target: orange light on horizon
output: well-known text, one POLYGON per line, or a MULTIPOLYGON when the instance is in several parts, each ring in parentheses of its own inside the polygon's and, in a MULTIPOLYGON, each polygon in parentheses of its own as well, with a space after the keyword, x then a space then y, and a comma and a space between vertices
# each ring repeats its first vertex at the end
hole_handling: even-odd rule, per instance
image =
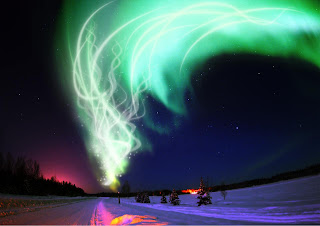
POLYGON ((182 190, 183 193, 196 194, 198 193, 199 189, 189 189, 185 190, 182 190))

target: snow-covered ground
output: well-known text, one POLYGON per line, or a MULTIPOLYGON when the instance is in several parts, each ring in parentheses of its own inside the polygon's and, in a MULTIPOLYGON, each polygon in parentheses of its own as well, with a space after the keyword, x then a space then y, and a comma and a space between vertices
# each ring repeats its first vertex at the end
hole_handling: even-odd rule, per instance
POLYGON ((211 193, 213 204, 205 206, 197 206, 197 195, 180 195, 181 202, 181 206, 173 206, 169 204, 160 204, 161 197, 157 196, 150 197, 151 203, 149 204, 136 203, 134 198, 122 198, 120 205, 117 198, 102 198, 92 199, 53 208, 44 209, 30 213, 22 213, 17 215, 0 218, 0 223, 21 224, 128 224, 132 223, 139 224, 320 224, 320 175, 316 176, 281 182, 260 186, 229 191, 225 201, 219 192, 211 193))
POLYGON ((0 194, 0 218, 5 217, 12 215, 17 215, 22 213, 38 211, 42 209, 58 207, 65 205, 68 205, 72 203, 81 202, 91 198, 85 197, 72 197, 50 196, 28 196, 14 195, 0 194))
MULTIPOLYGON (((175 212, 212 218, 222 220, 241 221, 250 224, 258 224, 262 223, 273 224, 271 223, 279 224, 312 223, 320 223, 320 175, 316 176, 280 182, 266 185, 228 191, 226 200, 223 199, 219 192, 211 193, 213 204, 205 206, 197 207, 197 195, 180 195, 181 202, 180 206, 173 206, 169 204, 160 204, 160 197, 150 197, 151 204, 135 203, 133 198, 122 201, 127 204, 139 207, 145 207, 168 212, 175 212)), ((202 223, 211 223, 215 221, 210 221, 202 223)))

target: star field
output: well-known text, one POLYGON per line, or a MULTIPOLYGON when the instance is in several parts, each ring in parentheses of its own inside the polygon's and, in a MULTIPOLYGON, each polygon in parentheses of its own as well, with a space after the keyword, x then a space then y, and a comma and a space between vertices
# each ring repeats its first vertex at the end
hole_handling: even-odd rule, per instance
MULTIPOLYGON (((271 176, 278 173, 302 168, 319 162, 320 129, 320 75, 319 68, 311 63, 294 57, 288 58, 274 57, 270 55, 261 56, 255 51, 251 54, 231 53, 222 55, 212 54, 210 59, 194 69, 183 68, 192 74, 189 87, 183 95, 183 100, 187 114, 174 114, 156 98, 151 95, 145 95, 145 104, 149 110, 144 119, 139 119, 135 124, 140 132, 145 136, 146 145, 150 151, 129 153, 130 163, 126 174, 121 174, 120 182, 128 180, 133 190, 174 188, 178 189, 196 187, 200 176, 209 177, 212 184, 229 183, 256 178, 271 176)), ((58 179, 68 180, 83 188, 88 192, 98 192, 107 190, 99 184, 95 175, 96 170, 90 162, 83 137, 86 133, 84 123, 79 123, 80 115, 75 111, 71 96, 65 90, 66 80, 59 80, 61 72, 70 64, 67 51, 60 47, 56 48, 58 19, 63 13, 62 1, 48 2, 39 1, 32 6, 28 4, 18 6, 18 16, 7 25, 10 35, 8 57, 9 61, 5 70, 1 101, 3 107, 1 152, 9 152, 16 156, 25 156, 38 160, 45 177, 56 175, 58 179), (61 64, 61 54, 65 56, 61 64), (20 37, 25 33, 25 38, 20 37)), ((66 18, 63 24, 70 24, 73 18, 66 18)), ((168 90, 174 91, 174 84, 169 84, 168 90)))

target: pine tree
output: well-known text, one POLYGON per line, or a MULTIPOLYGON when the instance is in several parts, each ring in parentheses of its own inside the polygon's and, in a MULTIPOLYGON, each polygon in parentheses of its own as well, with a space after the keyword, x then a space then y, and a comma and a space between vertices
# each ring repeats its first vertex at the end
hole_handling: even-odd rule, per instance
POLYGON ((174 188, 170 196, 170 203, 174 205, 179 205, 180 204, 180 200, 177 193, 176 192, 174 188))
POLYGON ((142 194, 139 192, 138 191, 136 198, 135 197, 136 201, 136 202, 141 203, 142 201, 142 194))
POLYGON ((161 203, 167 203, 167 200, 163 192, 162 194, 161 203))
POLYGON ((143 197, 142 202, 145 203, 150 203, 150 199, 148 194, 146 191, 143 195, 143 197))
POLYGON ((204 202, 203 197, 205 193, 204 189, 204 185, 202 177, 201 177, 199 190, 198 190, 197 194, 198 194, 197 200, 198 199, 200 200, 197 202, 198 204, 199 207, 200 205, 205 203, 204 202))
POLYGON ((198 199, 200 200, 196 203, 198 203, 198 207, 199 206, 203 204, 205 205, 209 204, 212 204, 211 199, 212 197, 210 195, 208 189, 207 191, 204 185, 202 177, 201 177, 199 189, 197 193, 198 195, 197 199, 198 199))
POLYGON ((212 197, 210 196, 209 189, 206 191, 206 198, 207 204, 212 204, 212 200, 211 202, 212 197))

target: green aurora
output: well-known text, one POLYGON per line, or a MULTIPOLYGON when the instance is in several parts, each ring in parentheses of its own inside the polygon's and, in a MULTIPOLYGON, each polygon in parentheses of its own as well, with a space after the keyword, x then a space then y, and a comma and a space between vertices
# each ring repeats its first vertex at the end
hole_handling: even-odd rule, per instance
POLYGON ((184 99, 185 92, 191 90, 190 77, 192 72, 207 60, 220 54, 231 53, 248 53, 288 58, 299 58, 320 67, 320 12, 311 1, 230 1, 219 2, 215 1, 168 1, 164 0, 150 1, 145 0, 102 2, 72 0, 65 3, 61 24, 64 39, 57 44, 66 43, 70 64, 62 74, 62 80, 73 86, 66 88, 67 93, 71 93, 77 113, 86 130, 85 141, 91 161, 98 166, 97 176, 101 183, 115 189, 119 184, 117 177, 125 172, 132 153, 150 148, 134 123, 143 119, 148 127, 162 133, 165 128, 156 128, 147 114, 149 108, 145 103, 150 96, 161 103, 174 114, 183 115, 187 114, 184 99))

